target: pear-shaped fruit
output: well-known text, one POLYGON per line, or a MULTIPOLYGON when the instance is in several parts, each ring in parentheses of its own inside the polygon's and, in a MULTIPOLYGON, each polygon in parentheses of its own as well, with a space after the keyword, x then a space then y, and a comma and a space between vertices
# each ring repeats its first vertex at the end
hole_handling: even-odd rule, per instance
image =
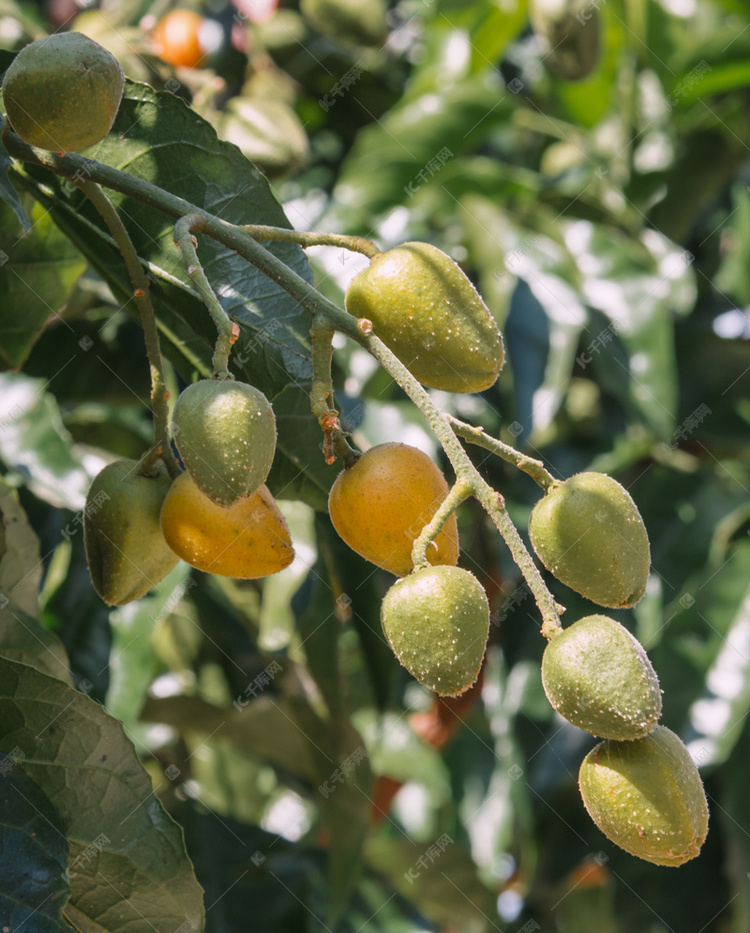
POLYGON ((267 487, 263 485, 251 496, 238 501, 226 508, 219 506, 201 492, 188 473, 184 473, 175 479, 164 502, 161 513, 161 528, 166 541, 173 552, 195 568, 212 574, 244 579, 256 579, 279 572, 292 562, 294 553, 287 525, 267 487))
POLYGON ((227 506, 254 493, 266 480, 274 457, 276 444, 276 424, 272 407, 262 392, 249 384, 227 380, 206 379, 192 384, 181 393, 175 405, 173 416, 173 433, 177 448, 186 468, 199 488, 218 505, 227 506))
POLYGON ((597 472, 584 472, 575 475, 549 490, 543 499, 536 504, 530 516, 529 533, 535 551, 545 566, 558 580, 600 605, 613 608, 630 607, 636 604, 644 594, 649 573, 650 553, 647 532, 637 508, 627 491, 611 477, 597 472))
POLYGON ((381 610, 381 623, 387 639, 398 659, 420 683, 443 696, 458 696, 467 690, 476 680, 484 655, 489 632, 489 607, 485 591, 473 574, 466 570, 450 566, 438 566, 419 570, 396 582, 386 593, 381 610))
POLYGON ((177 558, 163 538, 159 522, 160 509, 171 485, 171 480, 161 462, 154 466, 149 477, 137 472, 139 464, 134 460, 119 460, 107 466, 94 478, 87 497, 83 522, 85 547, 90 574, 94 587, 103 600, 110 605, 123 605, 144 595, 164 577, 177 563, 177 558))
POLYGON ((678 736, 662 725, 644 738, 625 742, 608 740, 596 746, 581 763, 579 784, 585 807, 596 824, 609 839, 629 853, 658 865, 678 866, 698 855, 707 833, 708 813, 705 795, 700 777, 687 749, 678 736))
POLYGON ((590 76, 596 67, 600 57, 600 17, 598 9, 588 0, 530 0, 529 10, 532 27, 536 33, 546 39, 544 62, 559 78, 568 81, 580 81, 590 76))
POLYGON ((642 646, 623 625, 601 614, 580 619, 550 640, 544 652, 542 663, 542 679, 545 691, 553 707, 572 724, 595 735, 610 739, 625 740, 637 739, 651 732, 661 716, 661 693, 657 676, 642 646))
POLYGON ((370 265, 354 278, 347 289, 345 301, 347 311, 358 318, 366 318, 372 322, 374 332, 424 385, 453 392, 476 392, 486 389, 495 382, 504 359, 503 341, 494 319, 467 276, 449 256, 431 244, 419 242, 408 242, 375 256, 370 265))
POLYGON ((4 104, 14 131, 29 144, 55 152, 78 151, 100 142, 110 130, 118 110, 124 89, 124 73, 118 61, 103 47, 79 32, 58 33, 31 43, 21 50, 6 71, 2 86, 4 104))
MULTIPOLYGON (((411 553, 413 542, 449 493, 445 478, 433 460, 419 449, 401 443, 385 443, 372 448, 364 454, 350 467, 341 472, 332 486, 329 497, 329 512, 334 527, 343 540, 360 555, 397 576, 406 576, 413 568, 411 553)), ((426 553, 431 564, 456 564, 458 557, 458 534, 456 516, 452 514, 426 553)))

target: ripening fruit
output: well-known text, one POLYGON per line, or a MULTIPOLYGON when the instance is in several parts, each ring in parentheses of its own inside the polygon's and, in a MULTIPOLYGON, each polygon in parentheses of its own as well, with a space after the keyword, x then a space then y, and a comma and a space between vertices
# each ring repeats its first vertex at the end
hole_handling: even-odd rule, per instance
POLYGON ((355 317, 370 319, 374 332, 424 385, 453 392, 479 392, 491 386, 496 380, 504 359, 502 337, 492 316, 467 276, 449 256, 431 244, 419 242, 408 242, 375 256, 368 267, 354 277, 347 290, 345 300, 346 310, 355 317))
POLYGON ((192 384, 183 391, 176 402, 173 414, 173 433, 177 448, 186 468, 199 488, 218 505, 227 506, 254 493, 266 480, 274 457, 276 444, 276 424, 272 407, 262 392, 249 384, 228 380, 205 379, 192 384))
POLYGON ((559 580, 599 605, 615 608, 632 607, 643 597, 649 573, 650 553, 647 532, 635 503, 624 488, 608 475, 594 472, 582 472, 550 489, 534 508, 529 520, 529 533, 534 549, 544 565, 559 580))
POLYGON ((294 553, 287 525, 272 496, 264 484, 250 497, 238 501, 227 508, 223 508, 204 495, 192 480, 189 473, 183 473, 174 480, 161 510, 161 527, 164 538, 174 553, 197 569, 213 574, 242 579, 256 579, 279 572, 292 562, 294 553))
POLYGON ((94 479, 87 497, 83 520, 85 550, 92 582, 98 594, 108 605, 123 605, 143 596, 165 576, 177 563, 176 557, 163 538, 159 522, 160 509, 172 482, 163 465, 158 462, 153 469, 153 475, 145 476, 136 472, 139 465, 136 460, 120 460, 106 466, 94 479))
POLYGON ((579 785, 585 806, 595 823, 610 840, 631 854, 658 865, 678 866, 698 855, 707 833, 708 813, 705 795, 700 777, 687 749, 678 736, 663 726, 656 726, 653 732, 644 738, 626 742, 607 740, 596 746, 581 763, 579 785))
POLYGON ((542 663, 542 679, 545 691, 552 706, 572 724, 595 735, 610 739, 629 740, 640 738, 653 730, 661 714, 661 693, 657 676, 643 647, 623 625, 601 614, 580 619, 550 640, 544 652, 542 663))
MULTIPOLYGON (((450 491, 445 478, 433 460, 419 449, 401 443, 385 443, 372 448, 339 474, 331 489, 328 503, 331 520, 340 537, 355 551, 366 559, 397 576, 406 576, 413 568, 411 553, 413 543, 450 491)), ((426 553, 431 564, 457 564, 459 547, 456 517, 452 514, 426 553)))
POLYGON ((77 32, 55 34, 27 45, 19 52, 6 72, 2 86, 4 104, 14 131, 30 145, 56 152, 76 152, 100 142, 110 131, 119 107, 124 88, 124 73, 118 61, 99 44, 77 32))
POLYGON ((208 51, 202 38, 202 33, 207 22, 205 18, 195 11, 186 9, 176 9, 167 13, 156 25, 151 38, 154 51, 162 60, 174 66, 195 67, 207 58, 208 51))
POLYGON ((459 567, 439 566, 418 570, 393 585, 385 595, 381 609, 381 623, 387 639, 398 659, 420 683, 442 696, 457 696, 466 691, 476 680, 484 655, 489 632, 489 607, 485 591, 473 574, 459 567))

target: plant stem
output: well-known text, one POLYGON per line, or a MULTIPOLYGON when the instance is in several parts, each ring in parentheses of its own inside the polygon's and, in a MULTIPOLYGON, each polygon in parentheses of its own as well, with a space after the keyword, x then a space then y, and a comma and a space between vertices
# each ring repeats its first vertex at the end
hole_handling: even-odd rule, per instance
POLYGON ((375 243, 363 237, 338 234, 310 232, 305 232, 263 225, 242 225, 238 228, 255 240, 261 242, 273 241, 298 243, 304 248, 315 246, 325 246, 340 247, 347 250, 359 252, 372 259, 381 252, 375 243))
POLYGON ((525 472, 540 486, 546 490, 561 481, 555 479, 546 469, 541 461, 531 458, 499 440, 486 435, 482 427, 475 427, 465 423, 447 413, 446 418, 456 433, 470 442, 491 452, 525 472))
POLYGON ((197 254, 197 242, 191 231, 203 232, 204 218, 201 214, 194 212, 185 215, 178 220, 174 228, 174 241, 180 247, 188 274, 195 284, 210 313, 218 332, 212 359, 213 375, 218 378, 230 378, 228 365, 232 346, 239 335, 239 326, 233 323, 222 307, 204 271, 197 254))
POLYGON ((448 518, 453 514, 460 504, 473 494, 472 484, 461 481, 457 481, 439 507, 428 524, 423 528, 420 534, 414 541, 411 556, 414 569, 418 570, 430 566, 426 555, 427 549, 435 540, 448 518))
POLYGON ((327 464, 332 464, 338 456, 347 468, 359 459, 359 453, 349 445, 340 424, 339 414, 334 405, 334 393, 331 374, 334 330, 319 318, 314 316, 311 328, 311 336, 313 375, 310 397, 312 411, 324 432, 324 454, 327 464))
POLYGON ((164 375, 159 337, 149 290, 150 282, 142 266, 132 241, 122 221, 106 193, 93 181, 74 178, 74 182, 92 203, 104 220, 121 252, 134 288, 133 294, 137 305, 144 334, 151 375, 151 395, 154 429, 154 446, 141 458, 139 472, 146 473, 161 457, 171 477, 176 477, 180 472, 171 449, 168 427, 169 418, 167 400, 169 396, 164 375))

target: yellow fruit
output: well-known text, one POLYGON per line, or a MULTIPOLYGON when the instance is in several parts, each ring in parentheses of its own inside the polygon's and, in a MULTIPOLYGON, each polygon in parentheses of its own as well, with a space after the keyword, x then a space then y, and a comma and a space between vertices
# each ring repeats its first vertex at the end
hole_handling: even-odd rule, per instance
POLYGON ((180 394, 173 413, 173 432, 176 445, 186 468, 201 491, 219 505, 227 506, 254 493, 267 478, 274 456, 276 444, 276 424, 272 407, 262 392, 249 384, 228 380, 205 379, 191 385, 180 394))
POLYGON ((134 460, 121 460, 108 465, 95 477, 88 494, 84 511, 84 541, 89 569, 93 585, 99 595, 108 605, 123 605, 143 596, 177 564, 177 558, 165 542, 160 529, 159 516, 162 505, 172 482, 161 463, 154 466, 151 477, 137 474, 138 462, 134 460))
POLYGON ((544 652, 542 663, 542 681, 549 701, 560 714, 577 727, 603 738, 626 740, 639 738, 651 732, 661 716, 661 693, 657 676, 642 646, 623 625, 603 615, 593 615, 579 620, 551 639, 544 652))
POLYGON ((642 598, 647 584, 650 562, 650 553, 647 533, 637 507, 625 489, 608 475, 594 472, 583 472, 550 489, 534 508, 529 521, 529 533, 534 549, 544 565, 561 582, 602 606, 617 608, 632 607, 642 598))
POLYGON ((182 473, 172 484, 161 511, 161 529, 165 540, 174 553, 197 569, 213 574, 243 579, 256 579, 279 572, 292 562, 294 553, 287 525, 267 487, 261 486, 252 496, 238 501, 227 508, 223 508, 204 495, 187 473, 182 473))
MULTIPOLYGON (((397 576, 404 576, 412 570, 411 552, 414 541, 448 494, 449 488, 439 468, 426 454, 416 448, 401 443, 386 443, 372 448, 360 457, 354 465, 342 471, 334 483, 329 496, 329 513, 336 531, 349 546, 366 559, 397 576)), ((430 563, 456 565, 458 557, 458 531, 455 514, 447 521, 426 554, 430 563)))
POLYGON ((4 103, 14 131, 29 144, 55 152, 78 151, 100 142, 108 133, 114 121, 124 89, 124 74, 118 61, 96 42, 79 33, 57 33, 29 44, 20 51, 6 72, 2 86, 4 103))
POLYGON ((623 742, 608 740, 596 746, 584 759, 579 774, 579 786, 587 810, 594 821, 610 840, 631 854, 658 865, 678 866, 698 855, 708 830, 708 809, 700 777, 687 749, 677 735, 663 726, 657 726, 651 734, 641 739, 623 742))
POLYGON ((449 256, 430 243, 408 242, 375 256, 370 265, 354 278, 347 289, 345 300, 346 310, 355 317, 370 319, 374 332, 424 385, 453 392, 478 392, 490 387, 496 380, 504 359, 502 337, 492 316, 467 276, 449 256))
POLYGON ((466 691, 476 680, 483 659, 489 632, 489 606, 484 589, 470 572, 456 567, 440 566, 422 569, 395 583, 386 594, 381 607, 381 620, 384 632, 394 652, 400 661, 419 682, 440 695, 457 696, 466 691))

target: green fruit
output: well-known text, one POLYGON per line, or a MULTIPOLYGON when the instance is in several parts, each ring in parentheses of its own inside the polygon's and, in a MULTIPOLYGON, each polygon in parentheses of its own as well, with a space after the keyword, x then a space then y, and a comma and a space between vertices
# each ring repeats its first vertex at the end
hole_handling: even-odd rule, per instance
POLYGON ((300 0, 300 11, 308 22, 321 33, 346 46, 370 46, 384 43, 388 30, 386 19, 387 4, 382 0, 300 0))
POLYGON ((568 81, 580 81, 588 77, 596 68, 600 55, 600 19, 598 11, 589 0, 529 0, 530 19, 535 32, 545 38, 549 49, 544 56, 544 61, 557 76, 568 81))
POLYGON ((598 745, 586 756, 580 768, 579 785, 585 806, 595 823, 609 839, 629 853, 658 865, 678 866, 698 855, 707 833, 708 815, 705 795, 699 775, 686 747, 676 735, 664 726, 657 726, 651 734, 635 741, 623 742, 608 740, 598 745))
POLYGON ((123 605, 144 595, 176 565, 178 558, 167 545, 161 533, 159 518, 162 504, 173 482, 160 462, 153 469, 153 475, 147 476, 137 474, 138 462, 134 460, 120 460, 108 465, 95 477, 87 497, 83 521, 85 549, 92 582, 98 594, 108 605, 123 605))
POLYGON ((551 639, 544 652, 542 663, 542 679, 545 691, 552 706, 572 724, 595 735, 610 739, 631 740, 645 736, 653 730, 661 714, 661 693, 657 676, 642 646, 621 624, 605 616, 593 615, 579 620, 551 639))
POLYGON ((77 32, 55 34, 29 44, 19 52, 5 74, 2 87, 4 104, 14 131, 30 145, 57 152, 78 151, 100 142, 109 132, 116 116, 124 88, 124 74, 119 62, 96 42, 77 32))
POLYGON ((484 589, 470 572, 457 567, 440 565, 416 571, 393 585, 386 594, 381 607, 381 621, 386 638, 400 661, 419 682, 440 695, 456 696, 464 692, 475 682, 483 659, 489 632, 489 607, 484 589))
POLYGON ((200 490, 217 504, 227 507, 253 494, 265 481, 271 468, 276 446, 276 426, 273 410, 263 393, 249 384, 227 380, 209 379, 194 383, 183 391, 176 402, 173 415, 173 432, 177 448, 187 470, 200 490))
POLYGON ((424 385, 453 392, 479 392, 491 386, 496 380, 504 359, 503 341, 493 317, 465 274, 447 254, 427 243, 409 242, 375 256, 370 265, 353 279, 346 292, 346 310, 358 318, 366 318, 372 322, 374 332, 424 385))
POLYGON ((633 607, 644 594, 649 573, 650 553, 647 533, 639 512, 632 499, 622 486, 609 476, 594 472, 585 472, 576 475, 549 490, 533 509, 529 523, 529 533, 534 549, 544 565, 558 580, 600 605, 614 608, 633 607))

